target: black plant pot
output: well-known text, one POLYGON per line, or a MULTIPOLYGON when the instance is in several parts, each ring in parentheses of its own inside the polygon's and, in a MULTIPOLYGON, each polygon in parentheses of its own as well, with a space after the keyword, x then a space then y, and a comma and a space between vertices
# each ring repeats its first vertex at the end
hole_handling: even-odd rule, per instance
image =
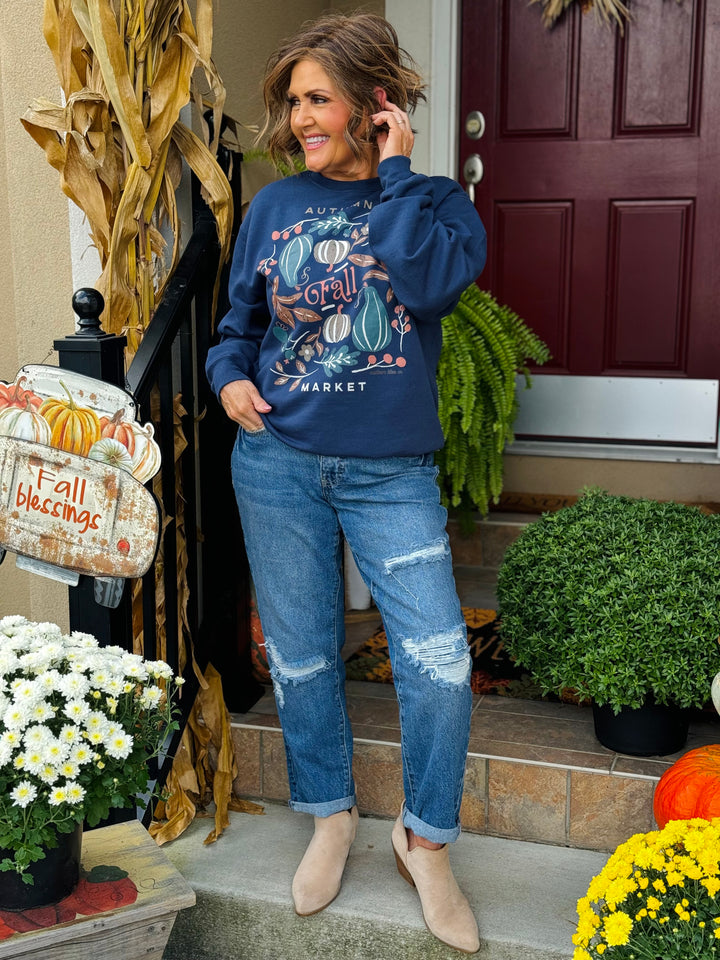
MULTIPOLYGON (((59 902, 70 894, 78 884, 80 867, 83 824, 81 822, 72 833, 58 834, 58 847, 47 850, 44 858, 31 864, 28 870, 34 880, 33 884, 25 884, 15 871, 0 872, 0 909, 15 911, 26 910, 59 902)), ((8 850, 0 850, 0 859, 13 855, 8 850)))
POLYGON ((600 706, 593 704, 595 735, 603 746, 620 753, 641 756, 661 756, 673 753, 683 748, 687 741, 690 713, 674 705, 661 705, 654 702, 648 702, 639 708, 623 707, 617 715, 609 705, 600 706))

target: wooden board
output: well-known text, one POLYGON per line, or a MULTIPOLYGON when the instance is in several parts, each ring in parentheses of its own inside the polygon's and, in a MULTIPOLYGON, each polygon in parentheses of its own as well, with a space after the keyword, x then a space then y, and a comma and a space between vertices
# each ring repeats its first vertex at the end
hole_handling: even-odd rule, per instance
POLYGON ((137 820, 86 832, 83 836, 82 857, 82 872, 87 873, 98 866, 116 866, 127 872, 129 878, 137 888, 136 902, 115 909, 89 916, 78 915, 74 920, 51 927, 18 934, 0 942, 0 959, 35 960, 161 960, 177 911, 195 905, 195 892, 137 820))

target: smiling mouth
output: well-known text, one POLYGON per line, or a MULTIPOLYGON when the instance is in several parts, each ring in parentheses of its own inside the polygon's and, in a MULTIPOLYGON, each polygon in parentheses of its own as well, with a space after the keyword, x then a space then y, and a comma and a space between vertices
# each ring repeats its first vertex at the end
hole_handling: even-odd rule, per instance
POLYGON ((305 137, 304 141, 305 149, 310 150, 316 149, 320 147, 330 139, 328 136, 321 136, 316 136, 305 137))

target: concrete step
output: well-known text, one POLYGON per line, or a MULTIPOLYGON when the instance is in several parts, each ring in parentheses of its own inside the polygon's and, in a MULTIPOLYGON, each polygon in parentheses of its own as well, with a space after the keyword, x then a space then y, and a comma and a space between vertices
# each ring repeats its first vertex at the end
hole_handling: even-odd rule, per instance
POLYGON ((463 566, 472 566, 498 569, 500 567, 506 549, 520 534, 528 524, 538 519, 538 514, 501 511, 495 513, 491 511, 487 517, 477 521, 472 531, 468 533, 463 532, 459 521, 451 517, 448 521, 447 527, 454 563, 463 566))
MULTIPOLYGON (((196 820, 184 835, 162 848, 197 893, 197 905, 179 913, 163 960, 363 960, 456 960, 461 954, 441 944, 425 929, 417 893, 397 873, 390 843, 391 820, 362 817, 338 898, 324 912, 302 919, 293 912, 290 890, 292 877, 312 834, 312 818, 276 804, 266 804, 264 816, 233 813, 229 827, 217 842, 206 846, 202 843, 212 826, 211 820, 196 820)), ((571 939, 576 924, 576 901, 585 894, 589 880, 602 868, 607 854, 463 833, 451 853, 454 872, 479 921, 482 960, 566 960, 574 954, 571 939)))

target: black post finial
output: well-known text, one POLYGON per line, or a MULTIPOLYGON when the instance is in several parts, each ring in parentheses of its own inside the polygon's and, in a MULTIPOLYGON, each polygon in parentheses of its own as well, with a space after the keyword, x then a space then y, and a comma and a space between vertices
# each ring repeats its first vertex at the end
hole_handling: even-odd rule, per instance
POLYGON ((77 336, 100 337, 105 335, 101 327, 100 317, 105 305, 103 296, 95 288, 86 287, 78 289, 73 295, 72 300, 73 310, 79 318, 77 336))

